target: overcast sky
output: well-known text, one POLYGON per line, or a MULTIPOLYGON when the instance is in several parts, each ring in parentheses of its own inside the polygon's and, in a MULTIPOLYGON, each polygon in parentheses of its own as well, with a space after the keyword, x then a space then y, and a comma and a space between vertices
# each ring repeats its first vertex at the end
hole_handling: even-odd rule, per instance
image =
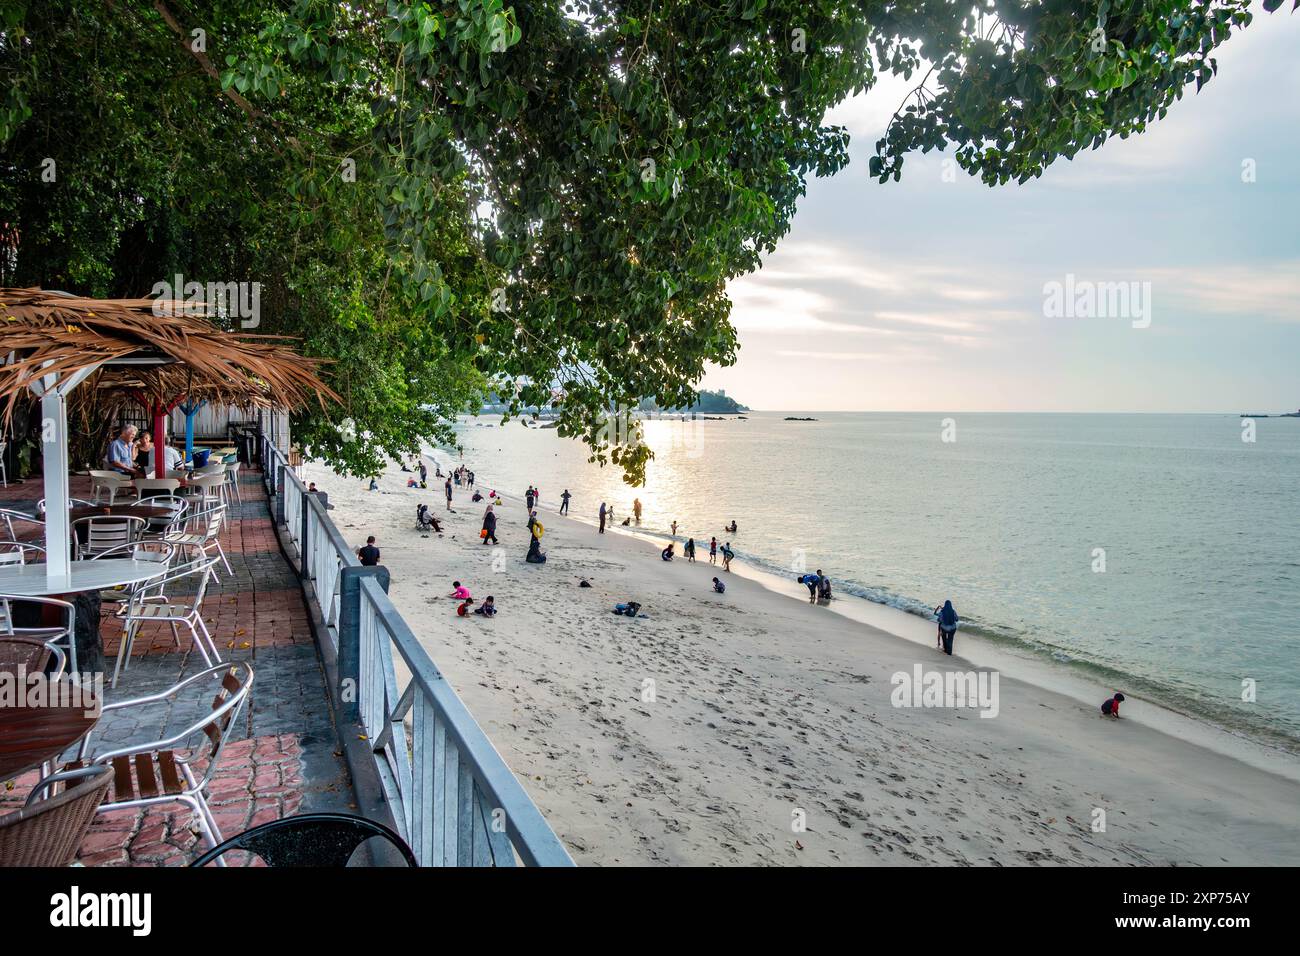
POLYGON ((1257 13, 1255 23, 1219 50, 1219 75, 1198 95, 1189 93, 1146 133, 1055 164, 1039 181, 990 189, 960 170, 945 182, 943 155, 909 156, 900 182, 881 186, 866 175, 875 140, 908 88, 889 79, 830 115, 852 132, 851 164, 835 178, 811 181, 790 233, 760 271, 730 285, 741 346, 737 367, 711 370, 703 383, 758 409, 788 409, 1270 412, 1300 406, 1300 15, 1257 13), (1088 283, 1136 283, 1128 316, 1045 316, 1045 285, 1066 282, 1070 274, 1078 296, 1088 283), (1245 160, 1253 160, 1255 182, 1242 182, 1245 160))

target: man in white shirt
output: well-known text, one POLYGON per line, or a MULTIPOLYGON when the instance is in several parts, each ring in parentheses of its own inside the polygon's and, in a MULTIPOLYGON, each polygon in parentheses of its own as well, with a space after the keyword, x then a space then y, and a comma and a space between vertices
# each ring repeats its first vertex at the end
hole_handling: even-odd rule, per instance
MULTIPOLYGON (((183 458, 181 452, 172 446, 166 444, 164 460, 166 472, 174 471, 180 468, 183 458)), ((152 476, 155 472, 155 456, 157 445, 148 452, 147 465, 147 475, 152 476)))

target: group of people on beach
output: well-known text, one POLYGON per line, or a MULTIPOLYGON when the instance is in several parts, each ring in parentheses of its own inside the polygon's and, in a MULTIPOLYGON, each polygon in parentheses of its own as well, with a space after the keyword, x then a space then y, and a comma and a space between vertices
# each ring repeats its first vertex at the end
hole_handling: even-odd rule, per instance
POLYGON ((456 612, 458 616, 465 617, 471 614, 478 615, 489 619, 495 616, 497 612, 494 596, 488 595, 482 603, 476 607, 469 588, 464 585, 459 581, 453 581, 452 591, 447 596, 460 602, 457 607, 456 612))
POLYGON ((832 589, 830 579, 819 569, 814 573, 797 576, 796 580, 807 587, 810 595, 810 603, 821 603, 830 602, 832 595, 832 589))

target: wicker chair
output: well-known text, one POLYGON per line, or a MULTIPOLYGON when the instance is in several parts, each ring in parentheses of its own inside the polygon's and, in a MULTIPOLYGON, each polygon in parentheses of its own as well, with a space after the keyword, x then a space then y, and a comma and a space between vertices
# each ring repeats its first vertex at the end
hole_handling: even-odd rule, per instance
POLYGON ((111 767, 98 765, 51 775, 37 784, 22 809, 0 817, 0 867, 63 867, 74 862, 77 851, 102 801, 112 779, 111 767), (54 783, 80 781, 51 796, 42 796, 54 783))

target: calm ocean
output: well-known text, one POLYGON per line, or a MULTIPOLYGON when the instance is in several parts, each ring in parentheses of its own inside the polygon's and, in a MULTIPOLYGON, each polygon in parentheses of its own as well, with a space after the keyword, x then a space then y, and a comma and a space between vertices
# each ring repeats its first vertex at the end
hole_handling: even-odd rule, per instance
POLYGON ((461 423, 465 459, 481 477, 517 494, 530 482, 541 487, 543 506, 554 509, 565 486, 573 493, 572 515, 592 521, 601 500, 614 503, 620 522, 638 496, 644 505, 643 530, 665 533, 675 519, 681 535, 707 539, 734 518, 740 530, 729 538, 743 561, 786 576, 793 567, 821 568, 836 582, 837 592, 923 614, 949 597, 965 621, 964 629, 1237 731, 1245 731, 1294 750, 1300 740, 1300 419, 1257 419, 1255 441, 1245 443, 1239 418, 1213 415, 845 413, 761 412, 739 421, 646 421, 645 439, 655 451, 645 488, 628 487, 617 469, 588 463, 584 446, 543 429, 482 417, 461 423), (1256 702, 1242 701, 1245 679, 1255 681, 1256 702), (812 415, 817 421, 784 421, 785 415, 812 415))

